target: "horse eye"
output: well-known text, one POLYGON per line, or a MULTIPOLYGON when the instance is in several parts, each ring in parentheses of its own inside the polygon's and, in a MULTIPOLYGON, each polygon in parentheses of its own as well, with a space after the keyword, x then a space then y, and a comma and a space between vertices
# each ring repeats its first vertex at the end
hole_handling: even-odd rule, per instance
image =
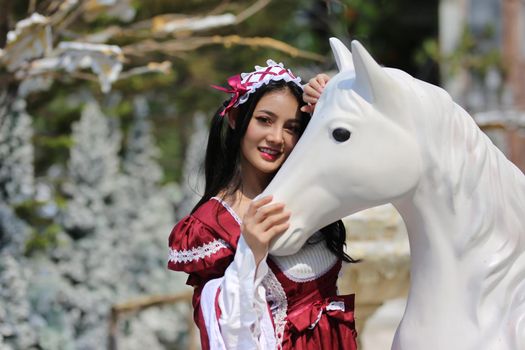
POLYGON ((336 141, 341 142, 347 141, 350 137, 351 136, 351 132, 349 130, 342 128, 337 128, 333 130, 332 135, 336 141))

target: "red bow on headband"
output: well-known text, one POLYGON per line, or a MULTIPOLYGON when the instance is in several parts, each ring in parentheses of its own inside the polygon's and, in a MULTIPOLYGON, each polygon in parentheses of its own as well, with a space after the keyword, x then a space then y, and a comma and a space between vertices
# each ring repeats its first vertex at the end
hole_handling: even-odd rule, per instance
POLYGON ((239 74, 228 78, 227 81, 231 88, 229 89, 220 86, 212 85, 210 86, 218 90, 233 94, 233 95, 228 105, 223 110, 220 115, 223 116, 235 105, 240 97, 245 94, 248 90, 247 86, 241 82, 241 77, 239 74))

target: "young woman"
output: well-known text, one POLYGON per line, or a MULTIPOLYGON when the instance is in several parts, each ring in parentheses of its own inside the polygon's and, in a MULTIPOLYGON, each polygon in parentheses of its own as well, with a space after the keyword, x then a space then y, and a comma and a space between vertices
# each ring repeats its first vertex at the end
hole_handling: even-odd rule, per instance
POLYGON ((231 89, 216 87, 233 95, 215 114, 211 125, 205 160, 205 193, 190 215, 181 220, 173 229, 169 239, 170 250, 169 269, 188 272, 188 284, 195 287, 193 301, 195 322, 200 330, 202 349, 356 349, 353 309, 353 295, 337 296, 336 282, 342 261, 354 262, 344 251, 345 229, 340 221, 328 226, 312 236, 299 252, 293 256, 277 257, 267 255, 269 242, 287 229, 290 215, 282 203, 272 203, 271 196, 253 200, 265 188, 296 144, 310 117, 307 112, 311 111, 327 79, 323 74, 311 80, 304 93, 305 104, 300 79, 282 65, 269 60, 266 67, 255 66, 255 71, 232 77, 228 81, 231 89))

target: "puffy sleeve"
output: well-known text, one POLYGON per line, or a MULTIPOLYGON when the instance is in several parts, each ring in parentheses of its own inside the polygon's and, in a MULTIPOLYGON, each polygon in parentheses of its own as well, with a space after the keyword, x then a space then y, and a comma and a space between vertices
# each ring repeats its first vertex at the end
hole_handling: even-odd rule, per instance
POLYGON ((169 255, 168 268, 177 271, 183 271, 189 274, 188 284, 195 286, 201 285, 206 281, 223 276, 224 272, 233 260, 237 243, 238 236, 223 230, 218 230, 205 223, 194 215, 189 215, 180 221, 173 229, 169 237, 169 255))

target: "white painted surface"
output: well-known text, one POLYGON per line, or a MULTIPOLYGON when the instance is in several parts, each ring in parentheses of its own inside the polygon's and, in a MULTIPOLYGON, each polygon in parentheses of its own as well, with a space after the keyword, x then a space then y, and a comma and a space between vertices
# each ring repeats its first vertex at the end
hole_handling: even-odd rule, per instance
POLYGON ((330 39, 340 72, 330 80, 319 101, 312 120, 288 159, 262 195, 273 194, 275 201, 284 202, 292 213, 289 230, 272 243, 271 254, 286 255, 295 253, 314 231, 336 220, 361 210, 389 202, 395 206, 406 224, 410 244, 411 268, 411 286, 406 309, 392 346, 393 350, 435 350, 448 349, 525 350, 525 221, 523 215, 525 204, 525 175, 507 159, 478 128, 472 118, 440 88, 418 80, 399 70, 380 67, 359 42, 352 42, 352 54, 338 39, 330 39), (332 133, 339 128, 351 131, 349 140, 340 140, 332 133))

